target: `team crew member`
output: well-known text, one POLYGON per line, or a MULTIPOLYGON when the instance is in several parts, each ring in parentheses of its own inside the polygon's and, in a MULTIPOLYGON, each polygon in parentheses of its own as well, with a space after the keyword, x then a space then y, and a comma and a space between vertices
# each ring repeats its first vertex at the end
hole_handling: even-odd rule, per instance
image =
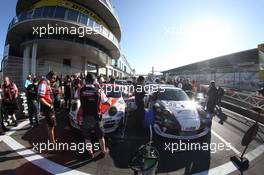
POLYGON ((9 77, 5 77, 5 80, 2 89, 2 107, 5 114, 10 115, 14 123, 14 126, 17 126, 17 122, 15 114, 18 109, 17 96, 18 98, 18 89, 15 83, 11 82, 10 81, 9 77))
POLYGON ((28 75, 24 85, 24 88, 27 89, 27 88, 31 83, 32 85, 32 79, 31 75, 28 75))
MULTIPOLYGON (((3 118, 1 113, 1 116, 0 116, 0 135, 4 135, 5 134, 5 131, 4 128, 5 128, 4 123, 3 123, 3 118)), ((2 113, 2 112, 1 112, 2 113)))
MULTIPOLYGON (((0 103, 0 135, 4 135, 7 130, 9 130, 5 127, 4 123, 4 119, 2 109, 2 103, 0 103)), ((2 102, 2 97, 0 94, 0 99, 2 102)))
POLYGON ((218 98, 218 92, 214 81, 211 81, 210 84, 207 94, 207 111, 212 114, 214 113, 214 110, 216 106, 218 98))
POLYGON ((36 78, 33 79, 33 84, 28 85, 27 89, 26 90, 27 99, 29 112, 29 118, 31 127, 33 127, 34 123, 34 119, 37 126, 39 123, 39 117, 38 119, 39 111, 39 105, 37 100, 38 94, 38 82, 36 78))
POLYGON ((67 75, 64 82, 64 94, 65 106, 66 108, 70 108, 71 104, 72 88, 72 81, 69 75, 67 75))
POLYGON ((135 90, 135 102, 137 106, 136 114, 136 118, 137 124, 140 128, 141 127, 143 126, 144 110, 144 96, 145 98, 144 84, 145 78, 143 76, 139 76, 137 80, 137 82, 135 90))
POLYGON ((61 101, 61 90, 59 86, 56 82, 53 82, 51 85, 52 95, 53 93, 54 104, 54 108, 55 112, 59 112, 60 111, 61 101))
POLYGON ((0 104, 1 105, 0 108, 1 108, 0 113, 0 135, 4 135, 6 131, 10 130, 9 129, 5 127, 4 123, 3 119, 4 120, 2 109, 2 104, 0 104))
POLYGON ((38 87, 38 95, 41 106, 42 111, 47 123, 48 131, 49 138, 52 143, 56 143, 54 130, 55 130, 56 121, 54 109, 53 104, 53 96, 52 91, 50 85, 51 84, 56 80, 56 76, 54 72, 52 71, 47 74, 46 78, 41 80, 38 87))
POLYGON ((182 89, 185 91, 192 91, 193 89, 192 84, 191 84, 189 79, 186 79, 184 82, 182 89))
POLYGON ((217 104, 220 108, 221 107, 221 103, 222 97, 223 97, 225 92, 223 88, 220 86, 218 88, 218 92, 217 90, 218 94, 217 104))
MULTIPOLYGON (((101 89, 96 88, 94 84, 96 79, 94 75, 89 73, 86 77, 86 84, 85 86, 81 88, 80 92, 81 108, 83 112, 83 120, 81 125, 81 129, 85 139, 86 144, 90 144, 91 142, 91 137, 92 131, 94 131, 96 136, 99 140, 102 153, 103 154, 105 155, 108 151, 108 150, 105 145, 105 143, 104 134, 102 129, 103 125, 101 119, 102 116, 100 112, 100 105, 103 103, 107 103, 108 99, 105 94, 103 90, 101 89)), ((93 159, 93 152, 92 150, 88 150, 88 152, 93 159)))

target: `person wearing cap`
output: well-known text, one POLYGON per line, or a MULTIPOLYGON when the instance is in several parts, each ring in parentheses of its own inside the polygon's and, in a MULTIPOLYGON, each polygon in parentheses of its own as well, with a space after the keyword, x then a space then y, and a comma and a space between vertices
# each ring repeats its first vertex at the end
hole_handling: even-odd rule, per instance
POLYGON ((210 83, 209 88, 207 92, 207 103, 206 108, 207 112, 209 112, 211 114, 215 113, 214 112, 214 110, 216 106, 218 98, 218 91, 215 85, 215 81, 212 80, 210 83))
POLYGON ((56 80, 56 74, 52 71, 50 71, 46 76, 46 78, 42 79, 39 84, 38 89, 38 97, 41 105, 41 109, 46 120, 48 129, 48 135, 51 142, 55 144, 56 142, 55 135, 56 117, 55 119, 54 103, 53 94, 51 88, 51 84, 53 84, 56 80))
POLYGON ((38 96, 38 81, 35 77, 33 80, 33 83, 29 85, 28 86, 26 90, 27 101, 28 103, 29 118, 31 127, 35 126, 34 125, 34 119, 35 121, 35 125, 38 125, 39 123, 39 116, 38 118, 39 112, 39 105, 37 100, 38 96))

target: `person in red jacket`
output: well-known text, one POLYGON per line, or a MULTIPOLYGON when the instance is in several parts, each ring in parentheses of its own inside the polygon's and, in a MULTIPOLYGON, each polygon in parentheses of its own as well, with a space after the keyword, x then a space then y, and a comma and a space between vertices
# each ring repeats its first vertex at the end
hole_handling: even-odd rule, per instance
POLYGON ((56 74, 52 71, 47 74, 46 78, 42 79, 39 84, 38 89, 38 95, 41 106, 41 109, 45 118, 47 123, 48 131, 49 138, 52 143, 56 143, 55 136, 55 131, 56 121, 54 107, 54 103, 53 94, 51 88, 51 84, 55 82, 56 78, 56 74))
POLYGON ((5 77, 4 83, 2 87, 2 106, 4 110, 7 115, 11 116, 12 119, 14 123, 14 126, 17 126, 17 120, 15 114, 18 109, 18 104, 17 100, 18 96, 18 89, 15 83, 11 82, 9 78, 10 77, 5 77))

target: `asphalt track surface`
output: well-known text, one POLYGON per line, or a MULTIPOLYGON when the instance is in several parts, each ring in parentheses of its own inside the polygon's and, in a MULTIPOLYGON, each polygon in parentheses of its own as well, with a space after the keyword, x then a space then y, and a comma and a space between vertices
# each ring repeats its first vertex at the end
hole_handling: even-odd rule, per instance
MULTIPOLYGON (((77 174, 118 175, 133 174, 133 171, 128 168, 128 164, 129 160, 138 147, 148 141, 148 130, 140 130, 135 127, 134 116, 129 114, 123 137, 118 133, 112 138, 108 137, 107 142, 110 152, 104 159, 97 151, 95 160, 90 160, 86 153, 78 153, 78 151, 45 151, 41 154, 33 151, 33 143, 47 143, 47 135, 45 122, 42 118, 40 126, 29 129, 28 119, 21 119, 18 126, 12 129, 4 136, 0 136, 0 175, 11 175, 15 174, 19 175, 28 174, 32 175, 35 174, 45 175, 50 174, 77 174)), ((178 151, 173 152, 167 150, 165 144, 181 143, 176 140, 162 138, 158 136, 154 136, 154 146, 159 150, 160 158, 158 168, 158 174, 171 174, 175 175, 188 174, 194 174, 205 175, 209 174, 222 175, 229 174, 262 175, 264 171, 264 155, 263 134, 260 133, 251 143, 246 153, 246 157, 250 160, 250 165, 249 169, 243 172, 239 171, 235 165, 230 161, 230 157, 236 155, 240 155, 244 147, 240 145, 243 135, 249 126, 245 124, 245 120, 243 117, 225 109, 222 110, 228 118, 222 125, 218 123, 219 119, 214 116, 211 134, 207 136, 193 141, 185 141, 185 143, 207 143, 213 145, 221 145, 221 150, 212 147, 211 150, 200 150, 178 151)), ((67 128, 67 112, 65 111, 57 115, 57 126, 56 130, 58 142, 68 143, 72 142, 76 143, 83 142, 83 138, 79 133, 67 128)), ((247 124, 253 124, 249 122, 247 124)))

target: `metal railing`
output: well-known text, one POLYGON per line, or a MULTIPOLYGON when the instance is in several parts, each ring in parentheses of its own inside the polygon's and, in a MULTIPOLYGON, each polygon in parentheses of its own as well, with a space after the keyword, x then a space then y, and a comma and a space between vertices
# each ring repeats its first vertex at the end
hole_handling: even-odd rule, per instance
POLYGON ((256 106, 260 107, 264 107, 264 97, 260 96, 257 95, 251 92, 240 92, 227 88, 225 88, 225 97, 232 99, 244 104, 248 105, 249 108, 256 106))

